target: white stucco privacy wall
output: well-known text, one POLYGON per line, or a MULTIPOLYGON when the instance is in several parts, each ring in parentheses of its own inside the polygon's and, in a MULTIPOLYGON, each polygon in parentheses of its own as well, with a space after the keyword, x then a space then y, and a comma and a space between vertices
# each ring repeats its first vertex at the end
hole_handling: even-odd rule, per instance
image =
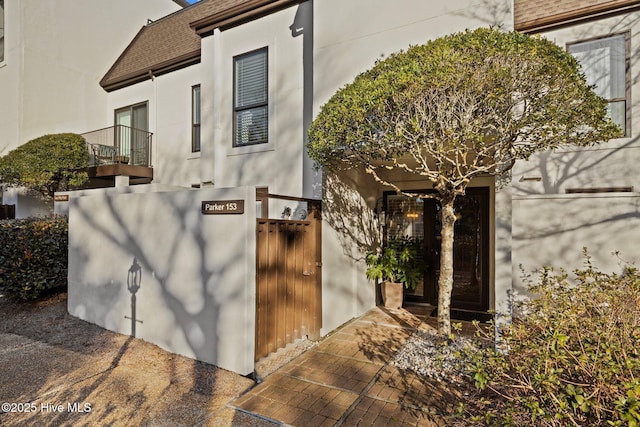
POLYGON ((77 196, 70 192, 69 211, 69 238, 68 309, 72 315, 116 332, 129 335, 135 326, 136 336, 170 351, 200 360, 243 374, 252 373, 254 366, 255 289, 255 188, 212 189, 164 191, 149 185, 149 193, 124 193, 112 190, 94 190, 89 195, 77 196), (244 214, 204 215, 201 210, 202 202, 214 200, 244 200, 244 214), (140 288, 132 299, 132 274, 137 263, 140 267, 140 288))

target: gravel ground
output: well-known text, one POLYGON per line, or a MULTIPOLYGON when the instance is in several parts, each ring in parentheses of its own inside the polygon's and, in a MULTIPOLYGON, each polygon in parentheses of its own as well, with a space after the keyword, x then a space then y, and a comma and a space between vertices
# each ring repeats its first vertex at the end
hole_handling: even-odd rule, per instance
POLYGON ((462 384, 464 373, 457 354, 466 347, 473 347, 473 342, 468 337, 459 337, 450 342, 431 331, 425 331, 417 330, 409 339, 402 349, 398 353, 392 363, 396 367, 413 371, 423 376, 441 381, 462 384))
POLYGON ((0 413, 0 425, 17 426, 91 426, 98 425, 123 426, 194 425, 209 426, 273 426, 269 422, 231 409, 227 404, 253 386, 254 381, 234 373, 184 357, 169 353, 152 344, 130 337, 111 332, 68 315, 66 308, 66 294, 62 293, 34 303, 15 303, 0 295, 0 403, 12 404, 13 408, 4 406, 0 413), (79 408, 90 409, 84 412, 75 411, 79 408))

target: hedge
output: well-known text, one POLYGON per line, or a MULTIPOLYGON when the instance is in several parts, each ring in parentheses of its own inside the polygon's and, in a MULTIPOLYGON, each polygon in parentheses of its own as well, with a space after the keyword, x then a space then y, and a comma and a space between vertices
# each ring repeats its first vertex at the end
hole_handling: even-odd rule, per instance
POLYGON ((51 291, 67 289, 68 227, 68 219, 64 216, 52 216, 45 218, 31 218, 0 221, 0 287, 6 295, 23 300, 34 300, 51 291))

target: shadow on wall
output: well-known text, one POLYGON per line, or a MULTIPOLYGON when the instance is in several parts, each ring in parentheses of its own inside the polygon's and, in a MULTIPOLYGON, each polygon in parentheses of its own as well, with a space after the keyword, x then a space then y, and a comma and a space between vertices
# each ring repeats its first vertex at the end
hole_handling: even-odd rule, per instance
POLYGON ((609 255, 620 250, 622 257, 634 261, 640 261, 640 256, 628 232, 637 227, 637 222, 640 217, 638 192, 634 187, 637 177, 631 173, 640 158, 637 154, 639 137, 626 140, 620 140, 585 149, 568 149, 564 151, 549 151, 536 155, 529 161, 517 165, 512 185, 514 190, 513 207, 513 254, 514 278, 517 290, 525 287, 522 279, 518 279, 519 268, 527 272, 547 266, 564 268, 569 271, 582 266, 581 249, 586 246, 596 259, 596 264, 604 270, 616 271, 620 269, 609 255))
POLYGON ((366 203, 366 198, 377 200, 376 195, 359 193, 364 187, 360 186, 350 177, 345 174, 337 174, 326 171, 324 177, 323 220, 335 231, 345 255, 354 261, 363 261, 367 251, 379 248, 382 244, 381 228, 376 214, 366 203))
POLYGON ((640 263, 640 253, 637 246, 637 237, 629 231, 636 229, 640 216, 640 198, 635 192, 628 195, 618 193, 614 195, 567 196, 544 199, 536 198, 514 200, 513 246, 514 272, 514 290, 526 296, 528 281, 543 267, 561 268, 568 272, 584 267, 583 247, 587 248, 595 266, 602 271, 621 273, 631 263, 640 263))
POLYGON ((478 0, 476 7, 470 7, 463 10, 455 12, 452 14, 479 21, 485 25, 502 27, 504 23, 512 21, 512 2, 507 0, 478 0))
POLYGON ((136 323, 143 323, 143 321, 136 318, 137 311, 136 310, 136 294, 141 287, 142 269, 138 263, 136 258, 134 257, 132 265, 129 269, 127 276, 127 288, 131 295, 131 316, 125 316, 125 318, 131 320, 131 336, 136 338, 136 323))
POLYGON ((552 194, 561 194, 572 188, 578 189, 582 188, 586 189, 598 187, 617 187, 626 186, 634 176, 627 174, 624 170, 633 170, 633 154, 636 150, 640 138, 636 137, 622 143, 616 142, 604 143, 599 146, 581 149, 569 147, 564 150, 547 151, 537 154, 529 161, 518 164, 516 178, 512 184, 515 190, 521 195, 552 194))
MULTIPOLYGON (((223 308, 246 303, 245 262, 245 238, 225 239, 221 233, 234 229, 221 219, 220 227, 211 227, 216 218, 203 218, 198 205, 202 197, 199 189, 169 193, 121 194, 108 193, 72 200, 70 215, 70 268, 69 307, 71 314, 115 331, 143 338, 171 351, 219 365, 222 352, 233 350, 221 348, 219 333, 225 333, 222 322, 233 322, 229 317, 240 318, 235 327, 241 328, 252 319, 242 319, 243 311, 223 308)), ((252 342, 243 349, 252 353, 252 342)), ((234 358, 226 353, 226 361, 234 358)), ((244 230, 234 235, 244 236, 244 230)), ((238 334, 237 341, 244 339, 238 334)))
MULTIPOLYGON (((513 187, 521 194, 558 194, 568 188, 585 186, 599 187, 608 186, 619 186, 621 182, 631 179, 629 172, 635 170, 638 157, 635 153, 638 149, 639 136, 617 140, 591 147, 579 149, 570 147, 542 153, 535 156, 528 162, 518 162, 517 167, 517 175, 513 187), (526 181, 527 178, 539 180, 537 184, 526 181), (525 181, 518 181, 523 177, 525 181)), ((576 26, 568 30, 562 30, 559 35, 552 34, 548 37, 562 45, 564 44, 556 39, 572 42, 590 40, 596 37, 623 33, 640 25, 640 13, 628 13, 604 20, 576 26)), ((636 85, 640 83, 640 45, 635 42, 636 34, 632 33, 631 51, 627 52, 630 63, 627 67, 632 94, 636 85)), ((626 107, 627 114, 633 114, 638 106, 637 102, 626 107)), ((632 127, 636 120, 632 115, 630 122, 632 127)), ((607 73, 602 72, 602 78, 608 78, 607 73)), ((640 98, 630 97, 630 102, 640 98)), ((638 134, 631 128, 631 135, 638 134)), ((605 82, 606 87, 611 83, 605 82)), ((598 86, 599 80, 594 82, 598 86)), ((594 79, 596 74, 592 73, 594 79)))

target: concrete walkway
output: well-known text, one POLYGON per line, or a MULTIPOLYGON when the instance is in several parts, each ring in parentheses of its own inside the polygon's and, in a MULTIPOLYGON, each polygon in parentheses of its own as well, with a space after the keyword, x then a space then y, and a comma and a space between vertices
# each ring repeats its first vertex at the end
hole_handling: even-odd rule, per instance
POLYGON ((231 403, 234 408, 280 424, 298 426, 384 426, 447 425, 450 420, 447 414, 452 414, 459 400, 455 390, 392 366, 390 362, 415 330, 419 328, 435 328, 435 319, 428 317, 432 308, 410 306, 409 310, 388 310, 376 308, 345 325, 325 338, 316 346, 295 359, 265 379, 265 381, 231 403))

